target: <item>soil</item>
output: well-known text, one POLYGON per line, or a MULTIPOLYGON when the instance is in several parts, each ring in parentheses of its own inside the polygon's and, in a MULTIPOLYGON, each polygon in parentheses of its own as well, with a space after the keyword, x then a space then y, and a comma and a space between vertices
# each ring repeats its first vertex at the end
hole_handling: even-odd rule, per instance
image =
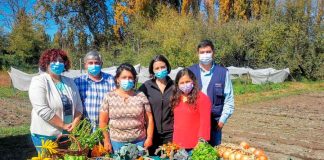
MULTIPOLYGON (((284 97, 279 99, 246 105, 236 106, 235 111, 233 115, 223 129, 223 142, 239 144, 241 141, 245 141, 254 147, 264 149, 269 158, 273 160, 286 160, 290 159, 297 160, 317 160, 324 159, 324 92, 317 92, 284 97)), ((17 126, 23 124, 30 123, 30 117, 31 107, 28 100, 14 99, 6 99, 0 98, 0 127, 6 127, 17 126)), ((26 135, 16 136, 0 138, 0 159, 30 159, 32 155, 37 156, 29 135, 26 135)))
POLYGON ((242 141, 246 141, 253 147, 264 149, 269 158, 275 160, 283 160, 292 159, 297 160, 301 159, 305 160, 320 159, 324 159, 324 92, 318 92, 285 97, 275 100, 262 102, 244 106, 237 106, 233 115, 223 129, 223 142, 233 143, 238 144, 242 141))

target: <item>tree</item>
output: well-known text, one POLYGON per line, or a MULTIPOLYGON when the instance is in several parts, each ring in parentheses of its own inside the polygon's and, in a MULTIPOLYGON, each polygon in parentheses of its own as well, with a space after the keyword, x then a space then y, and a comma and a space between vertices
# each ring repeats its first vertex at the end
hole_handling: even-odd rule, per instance
POLYGON ((235 16, 238 20, 239 19, 249 20, 250 18, 251 13, 250 12, 250 1, 246 0, 237 0, 234 2, 234 6, 233 10, 234 9, 235 16))
POLYGON ((219 0, 219 18, 220 22, 228 22, 233 16, 232 10, 233 6, 233 0, 219 0))
POLYGON ((60 25, 65 25, 72 26, 78 30, 89 30, 93 39, 92 43, 95 48, 100 48, 101 45, 107 41, 109 36, 112 36, 110 30, 112 29, 112 25, 109 21, 113 16, 108 12, 107 5, 106 6, 107 0, 89 0, 67 1, 55 1, 39 0, 37 3, 37 8, 42 11, 44 17, 46 17, 48 14, 55 19, 56 23, 60 25))
POLYGON ((213 23, 215 18, 215 7, 214 9, 215 4, 215 0, 205 0, 205 2, 206 10, 209 22, 213 23))

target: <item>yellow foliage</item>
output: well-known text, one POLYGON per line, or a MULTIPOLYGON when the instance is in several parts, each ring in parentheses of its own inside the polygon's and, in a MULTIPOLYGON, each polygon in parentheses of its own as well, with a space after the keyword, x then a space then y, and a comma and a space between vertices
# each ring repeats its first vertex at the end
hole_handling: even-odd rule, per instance
POLYGON ((115 7, 115 14, 114 19, 116 23, 113 27, 114 32, 117 37, 119 37, 119 29, 126 26, 125 17, 128 17, 143 10, 145 7, 149 2, 149 0, 127 0, 123 2, 117 2, 116 6, 115 7))
POLYGON ((183 0, 182 4, 181 8, 182 6, 181 13, 183 15, 187 15, 189 13, 189 9, 192 2, 192 0, 183 0))
POLYGON ((231 14, 231 10, 233 2, 232 0, 219 0, 219 6, 220 10, 219 11, 220 17, 220 21, 223 22, 228 22, 230 19, 231 14))
POLYGON ((215 7, 214 9, 215 0, 205 0, 205 5, 207 10, 208 18, 210 22, 213 22, 214 16, 214 11, 215 7))
POLYGON ((236 0, 234 3, 234 12, 237 18, 240 19, 248 20, 249 17, 247 17, 247 13, 248 7, 247 2, 248 4, 247 0, 236 0))

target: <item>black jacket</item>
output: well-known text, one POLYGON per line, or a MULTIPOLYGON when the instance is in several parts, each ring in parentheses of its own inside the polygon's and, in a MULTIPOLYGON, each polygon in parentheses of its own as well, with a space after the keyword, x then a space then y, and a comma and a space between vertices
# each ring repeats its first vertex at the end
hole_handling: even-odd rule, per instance
POLYGON ((170 98, 172 95, 173 90, 174 86, 174 83, 170 77, 167 77, 166 80, 167 80, 167 84, 163 94, 160 90, 154 79, 149 80, 142 84, 139 90, 143 92, 147 97, 149 101, 151 106, 155 124, 154 129, 155 127, 155 133, 158 132, 156 133, 162 134, 168 132, 173 132, 173 112, 170 103, 170 98))

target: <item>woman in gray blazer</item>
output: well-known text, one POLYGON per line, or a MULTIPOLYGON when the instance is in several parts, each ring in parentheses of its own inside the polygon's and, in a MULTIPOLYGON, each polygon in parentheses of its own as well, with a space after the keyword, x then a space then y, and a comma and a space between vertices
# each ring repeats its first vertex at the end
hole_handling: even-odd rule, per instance
POLYGON ((59 134, 70 132, 80 120, 82 116, 82 104, 78 90, 73 80, 67 77, 61 75, 62 73, 70 68, 70 62, 65 52, 58 49, 50 49, 43 52, 39 60, 39 67, 44 73, 34 77, 32 79, 29 90, 29 97, 32 105, 31 122, 31 126, 30 128, 32 140, 35 146, 37 151, 40 152, 40 148, 36 146, 41 146, 41 141, 50 139, 55 140, 59 134))

